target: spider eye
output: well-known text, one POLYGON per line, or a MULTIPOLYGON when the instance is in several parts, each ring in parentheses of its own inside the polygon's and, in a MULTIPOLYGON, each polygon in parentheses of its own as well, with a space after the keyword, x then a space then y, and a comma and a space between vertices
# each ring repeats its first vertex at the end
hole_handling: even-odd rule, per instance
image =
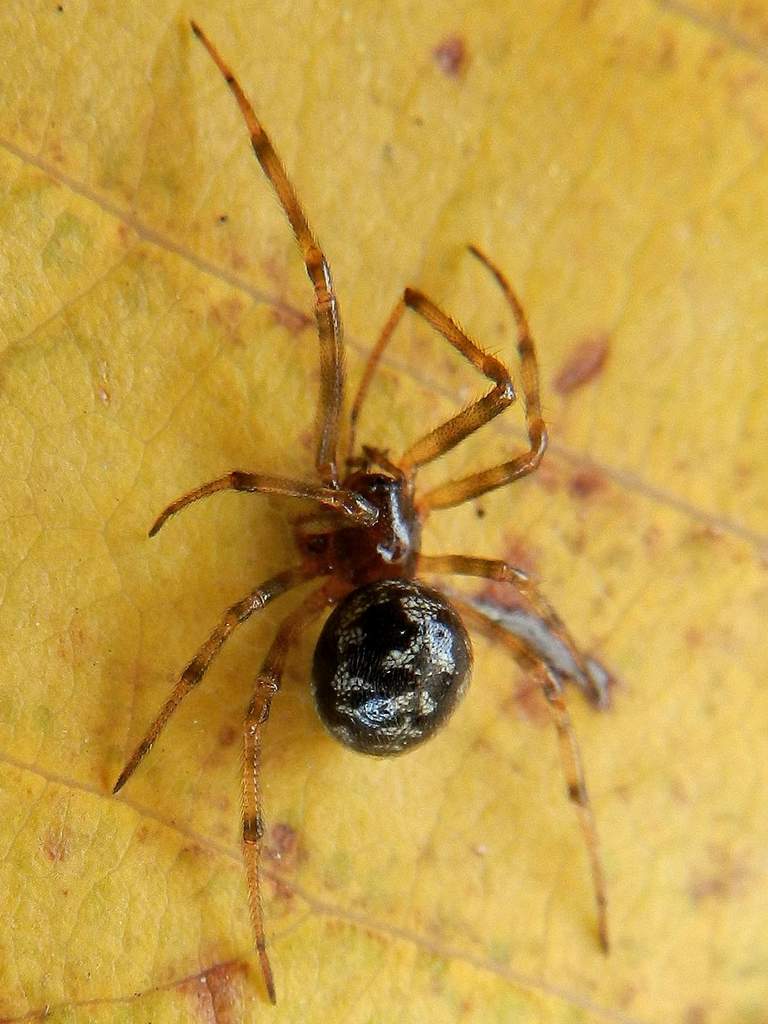
POLYGON ((469 681, 472 657, 469 637, 457 613, 439 593, 412 580, 391 579, 373 583, 353 591, 330 615, 316 645, 313 667, 313 686, 319 714, 328 731, 343 743, 359 752, 383 756, 401 753, 425 741, 447 720, 466 690, 469 681))

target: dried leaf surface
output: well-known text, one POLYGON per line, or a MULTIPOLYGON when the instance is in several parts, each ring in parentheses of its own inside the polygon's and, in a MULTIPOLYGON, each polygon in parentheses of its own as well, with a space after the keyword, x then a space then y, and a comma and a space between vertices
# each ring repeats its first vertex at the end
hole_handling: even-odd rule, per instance
MULTIPOLYGON (((768 611, 767 171, 766 3, 732 16, 726 4, 653 2, 342 4, 209 3, 205 11, 167 3, 7 2, 0 11, 0 418, 3 424, 0 577, 0 1021, 328 1021, 757 1024, 768 1001, 766 768, 768 761, 765 622, 768 611), (297 652, 271 720, 264 768, 269 837, 267 913, 281 1004, 269 1011, 253 959, 237 839, 240 722, 259 658, 282 612, 276 605, 237 635, 119 799, 108 795, 118 770, 185 662, 229 603, 291 560, 290 507, 258 497, 224 495, 189 510, 151 543, 145 533, 155 514, 180 491, 235 467, 308 475, 317 369, 306 282, 287 228, 255 163, 228 91, 185 23, 198 16, 238 72, 272 133, 333 263, 346 320, 353 377, 402 286, 415 283, 452 311, 492 350, 512 359, 510 318, 492 284, 463 252, 471 240, 495 256, 521 290, 538 341, 553 448, 538 476, 430 523, 425 548, 511 557, 535 570, 578 638, 618 674, 613 710, 600 716, 573 698, 610 884, 612 956, 599 954, 584 852, 563 789, 554 737, 518 670, 491 643, 478 639, 473 691, 448 728, 424 749, 388 764, 346 753, 321 732, 306 684, 312 637, 297 652)), ((374 390, 361 437, 395 451, 481 389, 470 370, 409 319, 374 390)), ((520 448, 523 422, 515 411, 423 475, 431 483, 520 448)))

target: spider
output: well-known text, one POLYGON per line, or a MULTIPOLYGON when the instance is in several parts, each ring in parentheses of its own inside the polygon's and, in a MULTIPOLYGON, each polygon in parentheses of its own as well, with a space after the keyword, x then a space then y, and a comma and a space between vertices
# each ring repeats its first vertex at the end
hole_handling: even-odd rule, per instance
MULTIPOLYGON (((445 594, 417 579, 424 574, 479 577, 511 585, 522 596, 566 653, 570 676, 589 689, 595 682, 595 663, 581 654, 556 613, 528 574, 506 562, 458 554, 429 556, 420 552, 421 527, 431 511, 454 507, 535 471, 548 444, 541 411, 536 354, 523 308, 501 270, 475 245, 468 250, 493 275, 509 306, 516 326, 529 449, 502 464, 444 483, 422 495, 415 492, 416 473, 508 408, 517 398, 511 375, 503 363, 481 349, 454 321, 419 290, 406 287, 372 349, 347 421, 345 473, 339 470, 343 412, 344 378, 341 320, 329 266, 278 155, 233 73, 195 21, 191 28, 222 73, 243 115, 256 157, 276 193, 296 237, 314 293, 314 308, 320 347, 320 390, 315 422, 317 482, 304 482, 236 469, 181 496, 166 507, 148 531, 153 537, 169 518, 196 501, 225 489, 306 499, 318 508, 295 522, 298 563, 259 585, 227 611, 181 674, 170 695, 118 777, 113 792, 121 791, 186 695, 200 683, 213 660, 236 627, 277 598, 311 581, 320 581, 282 621, 259 672, 245 718, 242 843, 255 945, 269 1000, 276 1002, 274 979, 267 952, 260 891, 260 858, 264 828, 261 806, 260 767, 263 734, 273 699, 279 690, 287 653, 308 624, 330 609, 313 653, 312 684, 318 713, 327 730, 343 744, 367 755, 397 756, 421 744, 446 722, 467 690, 473 653, 464 621, 489 634, 499 634, 499 618, 481 601, 445 594), (493 385, 486 394, 412 444, 397 461, 378 448, 366 446, 355 456, 356 426, 374 373, 406 308, 418 314, 493 385)), ((601 947, 608 951, 606 891, 595 826, 576 739, 562 693, 563 676, 530 638, 505 630, 502 638, 521 665, 538 667, 537 677, 556 726, 568 794, 577 810, 591 868, 601 947)))

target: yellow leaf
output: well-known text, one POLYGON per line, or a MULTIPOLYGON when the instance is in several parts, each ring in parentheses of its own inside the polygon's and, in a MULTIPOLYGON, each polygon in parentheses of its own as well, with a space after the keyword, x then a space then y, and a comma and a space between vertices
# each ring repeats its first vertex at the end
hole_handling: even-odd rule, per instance
MULTIPOLYGON (((603 0, 526 3, 212 3, 192 13, 166 2, 114 5, 12 0, 0 9, 0 338, 1 504, 5 535, 0 566, 0 1020, 68 1021, 534 1022, 757 1023, 768 1005, 765 625, 768 612, 767 177, 768 90, 764 44, 767 2, 732 17, 726 4, 603 0), (283 611, 275 605, 237 634, 118 799, 109 794, 117 774, 180 670, 228 605, 292 560, 291 505, 262 497, 222 495, 188 510, 150 543, 145 532, 163 505, 186 489, 235 467, 306 477, 312 470, 311 428, 318 374, 308 286, 288 228, 255 161, 230 93, 187 26, 187 13, 197 16, 236 70, 274 138, 332 263, 347 328, 352 379, 403 286, 414 283, 453 313, 491 350, 513 361, 512 327, 501 297, 463 248, 474 241, 499 261, 521 292, 538 342, 552 449, 537 476, 430 521, 424 548, 521 559, 533 568, 578 639, 618 674, 612 709, 601 716, 572 695, 608 875, 612 953, 598 951, 586 856, 563 788, 555 738, 503 650, 478 637, 473 689, 448 727, 424 748, 392 762, 363 759, 323 734, 307 687, 313 637, 301 641, 270 719, 263 771, 268 852, 266 914, 280 1003, 268 1009, 252 948, 238 843, 239 733, 254 674, 283 611)), ((481 391, 479 380, 411 317, 402 326, 362 422, 361 440, 397 451, 481 391)), ((522 417, 515 409, 423 474, 432 484, 521 448, 522 417)))

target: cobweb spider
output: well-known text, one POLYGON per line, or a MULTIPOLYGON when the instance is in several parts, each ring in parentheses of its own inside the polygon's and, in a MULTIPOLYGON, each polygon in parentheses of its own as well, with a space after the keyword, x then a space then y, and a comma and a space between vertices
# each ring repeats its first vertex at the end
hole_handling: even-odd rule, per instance
MULTIPOLYGON (((299 562, 260 585, 231 607, 185 668, 163 707, 124 767, 113 789, 117 794, 138 767, 185 696, 200 683, 213 660, 235 628, 274 599, 311 581, 320 581, 283 620, 259 672, 244 722, 243 851, 256 949, 270 1001, 277 1001, 266 945, 261 904, 259 866, 264 827, 261 809, 260 766, 263 733, 291 645, 310 622, 331 608, 313 654, 312 684, 320 718, 333 736, 356 751, 377 756, 398 755, 422 743, 446 722, 467 689, 473 657, 464 621, 493 634, 499 624, 477 601, 453 596, 451 601, 416 578, 449 574, 490 579, 512 586, 565 647, 582 681, 592 678, 590 660, 580 653, 553 609, 526 573, 504 562, 458 554, 427 556, 420 552, 421 527, 431 511, 454 507, 529 474, 539 465, 548 441, 540 406, 537 362, 524 311, 502 272, 474 245, 469 250, 493 275, 511 310, 516 325, 529 448, 505 463, 442 484, 424 494, 415 493, 416 472, 454 447, 513 403, 516 396, 510 372, 499 360, 483 351, 457 324, 418 289, 405 288, 370 355, 351 410, 346 437, 346 470, 339 471, 344 385, 342 330, 330 269, 279 158, 234 75, 196 22, 191 27, 221 71, 242 112, 256 157, 274 189, 295 234, 313 289, 320 353, 320 392, 315 425, 317 482, 303 482, 236 469, 175 499, 159 516, 149 532, 153 537, 170 517, 197 500, 227 489, 308 499, 319 508, 295 523, 299 562), (406 308, 418 314, 493 385, 485 395, 414 443, 397 461, 372 446, 355 455, 355 428, 375 371, 406 308)), ((527 639, 505 632, 504 641, 521 664, 537 666, 539 682, 556 726, 568 794, 576 807, 589 858, 596 899, 600 944, 607 951, 606 893, 597 836, 575 736, 562 694, 562 678, 527 639)))

